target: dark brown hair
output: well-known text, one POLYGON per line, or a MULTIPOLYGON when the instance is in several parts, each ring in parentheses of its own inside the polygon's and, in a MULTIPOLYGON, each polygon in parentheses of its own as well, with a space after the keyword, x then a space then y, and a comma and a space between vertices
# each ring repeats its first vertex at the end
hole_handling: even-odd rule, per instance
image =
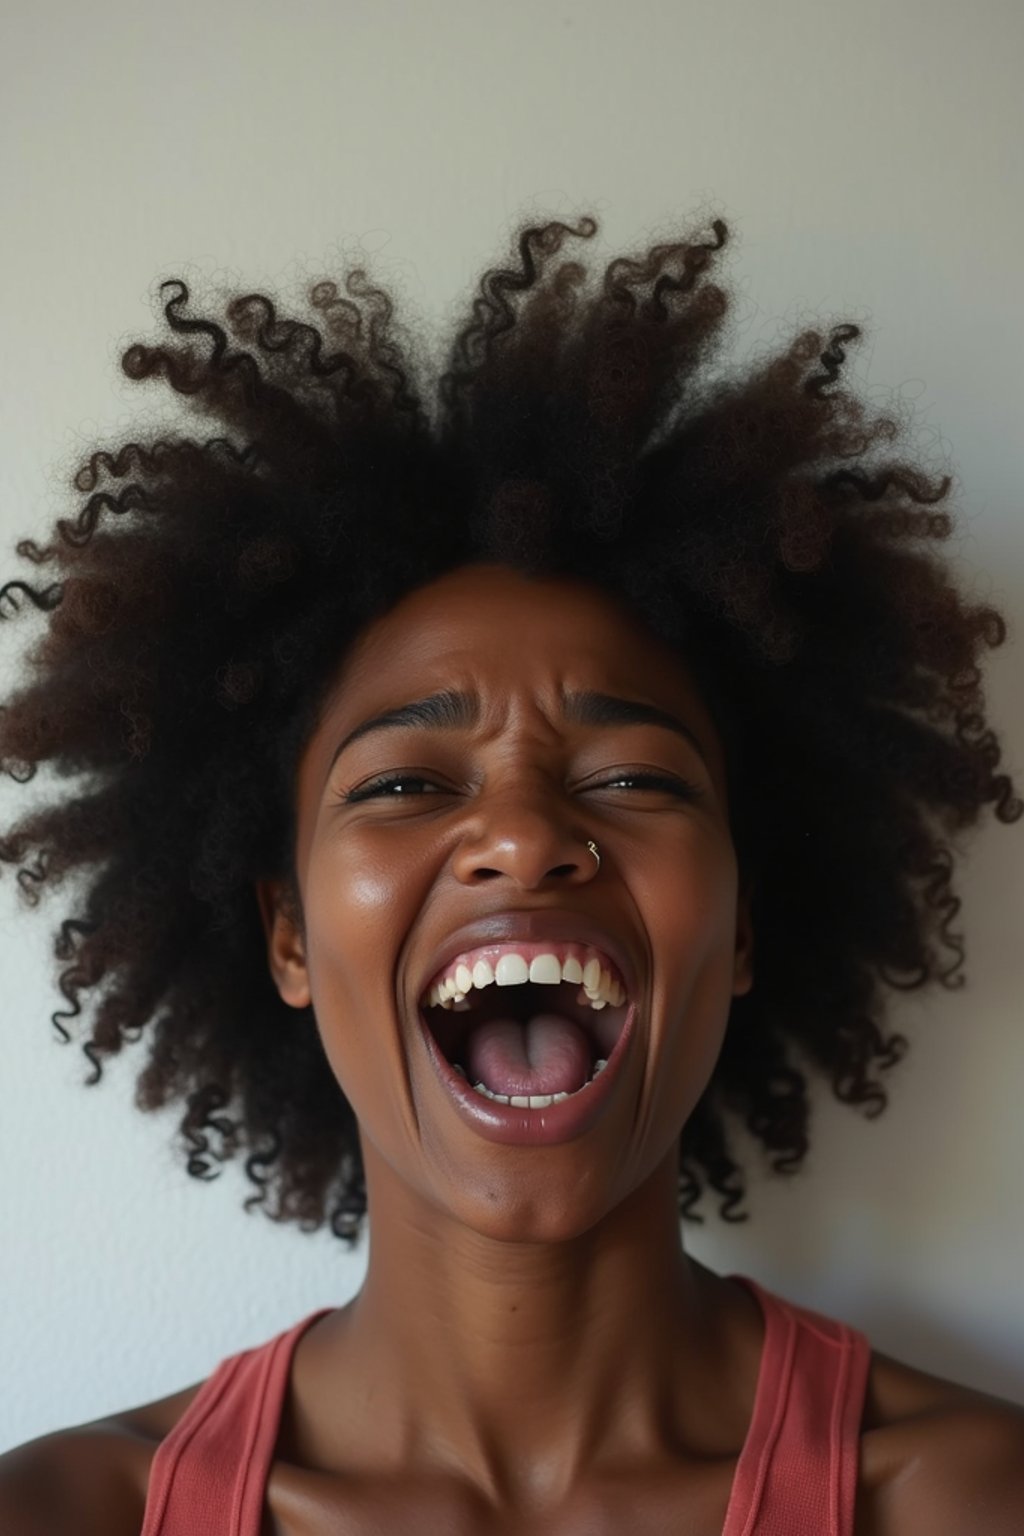
POLYGON ((126 349, 122 368, 132 380, 161 379, 184 398, 204 430, 94 451, 74 477, 85 503, 43 546, 26 539, 17 548, 34 569, 0 589, 3 615, 45 613, 45 631, 29 653, 26 680, 0 713, 0 761, 23 782, 43 763, 74 779, 2 833, 0 851, 29 903, 66 882, 68 909, 54 941, 66 1006, 52 1016, 63 1037, 79 1032, 97 1080, 104 1057, 141 1040, 138 1103, 150 1109, 178 1100, 189 1172, 205 1178, 239 1151, 265 1210, 354 1238, 366 1207, 356 1121, 324 1058, 312 1015, 288 1018, 268 973, 253 881, 292 872, 294 765, 354 634, 408 591, 471 559, 589 580, 623 600, 693 668, 726 740, 734 837, 752 891, 757 964, 754 991, 734 1002, 715 1075, 681 1136, 680 1207, 690 1217, 707 1182, 732 1220, 744 1185, 727 1133, 738 1116, 781 1172, 797 1169, 808 1148, 808 1073, 824 1076, 839 1099, 877 1114, 887 1100, 877 1074, 897 1062, 907 1042, 883 1029, 886 989, 961 982, 964 942, 955 929, 954 838, 989 806, 1003 823, 1022 814, 985 716, 979 657, 1006 634, 997 611, 969 603, 936 548, 950 534, 949 482, 879 451, 903 430, 891 416, 872 416, 839 380, 857 325, 804 330, 773 357, 716 380, 708 367, 724 336, 729 297, 711 275, 728 233, 723 221, 610 263, 596 281, 564 248, 595 234, 594 219, 521 228, 513 263, 488 271, 439 371, 420 337, 394 327, 392 300, 359 270, 312 287, 308 319, 287 318, 259 292, 231 298, 221 322, 195 312, 182 280, 162 285, 167 339, 126 349))

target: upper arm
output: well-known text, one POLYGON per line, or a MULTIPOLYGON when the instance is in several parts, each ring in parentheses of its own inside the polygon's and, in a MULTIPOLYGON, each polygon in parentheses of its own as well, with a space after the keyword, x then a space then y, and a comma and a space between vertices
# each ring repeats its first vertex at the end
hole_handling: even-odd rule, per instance
POLYGON ((929 1424, 916 1454, 911 1454, 891 1485, 894 1520, 883 1528, 895 1535, 928 1531, 929 1536, 1018 1536, 1024 1531, 1024 1410, 1009 1406, 981 1406, 954 1409, 929 1424))
POLYGON ((5 1536, 136 1536, 142 1523, 138 1491, 119 1452, 118 1436, 99 1427, 48 1435, 0 1456, 0 1531, 5 1536))
POLYGON ((70 1536, 67 1492, 60 1443, 62 1437, 54 1435, 26 1444, 0 1457, 0 1528, 6 1536, 70 1536))

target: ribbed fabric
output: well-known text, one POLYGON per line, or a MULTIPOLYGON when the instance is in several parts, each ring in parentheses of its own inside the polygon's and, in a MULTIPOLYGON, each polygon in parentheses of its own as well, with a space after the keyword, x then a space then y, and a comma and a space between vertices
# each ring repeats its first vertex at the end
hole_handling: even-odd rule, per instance
POLYGON ((870 1360, 870 1345, 864 1335, 844 1324, 783 1300, 747 1277, 732 1275, 760 1301, 766 1329, 751 1424, 737 1464, 723 1536, 793 1536, 796 1531, 822 1536, 853 1536, 855 1499, 858 1476, 860 1428, 870 1360))
POLYGON ((295 1347, 303 1332, 328 1309, 322 1309, 262 1346, 225 1359, 202 1386, 181 1418, 153 1455, 141 1536, 260 1536, 265 1487, 275 1447, 295 1347))
MULTIPOLYGON (((793 1536, 794 1531, 817 1536, 853 1536, 861 1419, 870 1358, 868 1339, 848 1326, 782 1300, 745 1276, 733 1275, 757 1298, 765 1318, 765 1334, 751 1423, 738 1461, 722 1536, 793 1536)), ((305 1330, 325 1312, 318 1311, 265 1345, 226 1359, 203 1385, 184 1414, 154 1454, 141 1536, 260 1536, 266 1482, 273 1457, 295 1347, 305 1330)))

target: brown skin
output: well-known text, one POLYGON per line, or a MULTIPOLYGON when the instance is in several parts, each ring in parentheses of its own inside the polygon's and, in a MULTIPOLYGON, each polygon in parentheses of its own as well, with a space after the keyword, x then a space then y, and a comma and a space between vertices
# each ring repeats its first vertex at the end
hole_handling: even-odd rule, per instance
MULTIPOLYGON (((480 566, 455 572, 410 596, 367 630, 350 652, 299 767, 297 863, 301 917, 282 883, 260 887, 271 970, 283 999, 298 1008, 313 1005, 328 1058, 359 1119, 373 1224, 368 1273, 358 1297, 314 1326, 299 1345, 267 1497, 267 1532, 298 1536, 408 1529, 458 1536, 481 1533, 719 1532, 752 1408, 764 1330, 753 1298, 689 1258, 681 1247, 676 1193, 677 1139, 717 1060, 732 997, 754 985, 753 934, 730 835, 721 743, 691 679, 671 652, 608 598, 585 586, 480 566), (622 1076, 597 1123, 575 1140, 541 1148, 491 1144, 461 1123, 421 1044, 416 1005, 450 932, 480 915, 556 909, 581 913, 619 938, 634 973, 640 1025, 622 1076), (444 688, 476 690, 481 706, 477 723, 449 730, 404 727, 368 733, 331 762, 342 738, 370 716, 444 688), (570 726, 559 708, 562 691, 582 688, 647 701, 685 722, 701 748, 660 725, 570 726), (352 805, 344 794, 398 769, 421 781, 352 805), (698 789, 695 799, 636 784, 626 770, 675 775, 698 789), (600 869, 585 846, 591 837, 601 849, 600 869)), ((1017 1532, 1024 1523, 1024 1411, 874 1355, 863 1427, 857 1533, 1017 1532)), ((0 1513, 15 1536, 137 1532, 152 1451, 191 1401, 195 1388, 104 1425, 50 1438, 0 1461, 0 1513)))
POLYGON ((314 1006, 329 1059, 360 1120, 373 1225, 369 1270, 361 1295, 322 1330, 345 1361, 343 1397, 322 1371, 323 1414, 307 1421, 307 1445, 317 1465, 427 1474, 455 1465, 482 1502, 513 1516, 556 1508, 615 1459, 660 1464, 677 1441, 696 1444, 731 1406, 693 1397, 694 1373, 708 1374, 710 1314, 678 1241, 676 1171, 678 1136, 717 1059, 731 997, 751 985, 750 919, 740 905, 719 741, 696 691, 666 651, 598 594, 578 587, 533 584, 505 570, 476 567, 412 594, 355 645, 299 772, 297 861, 305 934, 283 912, 277 890, 264 891, 272 970, 286 1002, 314 1006), (619 937, 632 963, 645 1028, 609 1110, 585 1136, 545 1149, 492 1145, 461 1124, 420 1043, 416 1004, 450 932, 482 914, 573 908, 619 937), (391 729, 361 737, 330 766, 338 742, 370 715, 446 687, 480 692, 480 723, 464 730, 391 729), (705 746, 707 763, 691 743, 661 726, 566 727, 558 704, 562 691, 588 688, 651 702, 683 720, 705 746), (396 768, 427 775, 429 791, 344 805, 344 793, 396 768), (622 770, 642 768, 678 776, 702 790, 699 804, 631 785, 622 770), (602 850, 600 871, 585 844, 591 836, 602 850), (358 1410, 374 1394, 372 1422, 358 1410))

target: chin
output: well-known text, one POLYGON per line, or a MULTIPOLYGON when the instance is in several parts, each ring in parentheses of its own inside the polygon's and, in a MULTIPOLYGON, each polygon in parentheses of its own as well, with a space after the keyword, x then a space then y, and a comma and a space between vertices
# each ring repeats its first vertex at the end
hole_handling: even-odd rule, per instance
POLYGON ((535 1179, 524 1176, 522 1170, 479 1179, 469 1188, 463 1183, 454 1199, 444 1204, 448 1219, 488 1240, 513 1244, 558 1244, 579 1238, 599 1224, 627 1194, 619 1191, 618 1200, 610 1186, 582 1190, 578 1179, 567 1181, 562 1188, 549 1163, 545 1169, 538 1168, 535 1179))

